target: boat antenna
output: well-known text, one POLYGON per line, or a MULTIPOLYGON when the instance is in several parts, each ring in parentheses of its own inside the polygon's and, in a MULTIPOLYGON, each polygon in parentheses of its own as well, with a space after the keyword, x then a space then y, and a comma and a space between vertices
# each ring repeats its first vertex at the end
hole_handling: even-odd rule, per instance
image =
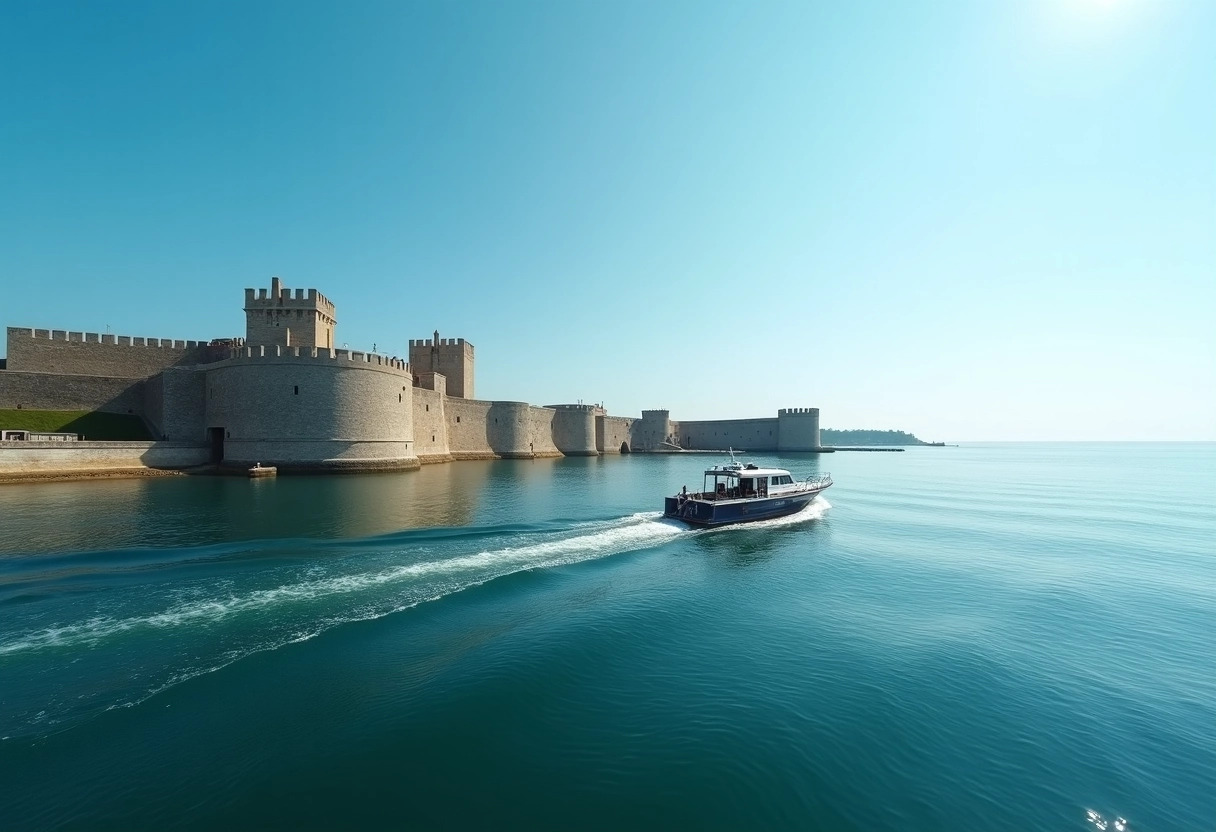
POLYGON ((728 452, 731 459, 732 463, 737 463, 737 460, 735 456, 735 452, 733 451, 733 447, 728 447, 728 452))

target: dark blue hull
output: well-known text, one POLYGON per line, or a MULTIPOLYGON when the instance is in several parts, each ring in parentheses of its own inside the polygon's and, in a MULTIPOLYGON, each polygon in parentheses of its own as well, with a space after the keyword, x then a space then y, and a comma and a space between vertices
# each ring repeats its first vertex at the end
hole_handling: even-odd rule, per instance
POLYGON ((713 501, 691 498, 665 497, 664 515, 692 525, 709 527, 771 519, 797 513, 806 507, 821 491, 817 490, 766 498, 759 498, 713 501))

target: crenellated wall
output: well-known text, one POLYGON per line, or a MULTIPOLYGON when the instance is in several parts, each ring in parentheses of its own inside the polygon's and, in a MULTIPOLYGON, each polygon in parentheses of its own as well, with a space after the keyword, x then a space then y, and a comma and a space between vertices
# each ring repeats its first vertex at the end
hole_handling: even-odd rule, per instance
POLYGON ((226 357, 227 347, 210 347, 207 342, 138 337, 82 332, 8 327, 7 332, 7 370, 14 371, 99 376, 115 378, 145 379, 169 367, 213 362, 226 357))
POLYGON ((223 430, 223 462, 243 466, 257 462, 298 469, 363 470, 415 468, 420 465, 414 450, 412 376, 405 362, 378 355, 338 350, 277 348, 246 348, 241 355, 206 368, 206 428, 223 430))

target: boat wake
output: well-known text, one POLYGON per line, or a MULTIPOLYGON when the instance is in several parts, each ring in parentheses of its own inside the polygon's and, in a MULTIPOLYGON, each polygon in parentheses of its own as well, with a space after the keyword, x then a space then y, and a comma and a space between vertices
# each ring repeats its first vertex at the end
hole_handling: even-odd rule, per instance
POLYGON ((39 612, 37 603, 16 607, 26 626, 15 633, 11 620, 0 634, 0 672, 24 676, 22 688, 43 694, 0 714, 0 738, 61 725, 88 714, 136 704, 190 678, 217 670, 250 655, 310 639, 336 626, 385 616, 521 571, 550 568, 651 548, 685 537, 791 525, 819 517, 829 505, 819 499, 797 515, 740 526, 696 531, 653 512, 541 531, 534 527, 457 530, 412 530, 351 545, 354 541, 264 541, 204 558, 183 561, 179 553, 167 553, 164 567, 149 580, 147 552, 140 552, 129 566, 113 565, 97 591, 81 593, 69 590, 70 576, 41 575, 41 596, 56 609, 39 612), (57 671, 66 665, 89 692, 68 703, 55 700, 57 671), (62 616, 68 603, 74 620, 45 622, 46 615, 62 616), (198 578, 198 568, 211 573, 198 578))

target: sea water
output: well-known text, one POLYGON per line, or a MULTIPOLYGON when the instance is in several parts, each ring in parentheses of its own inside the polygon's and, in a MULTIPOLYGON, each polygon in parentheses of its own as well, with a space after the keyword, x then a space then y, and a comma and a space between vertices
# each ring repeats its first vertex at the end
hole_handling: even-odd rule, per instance
POLYGON ((1084 830, 1125 818, 1129 830, 1214 829, 1216 812, 1216 444, 995 444, 876 453, 749 457, 806 476, 830 469, 837 484, 801 515, 743 526, 697 531, 660 518, 663 495, 698 486, 709 456, 678 455, 455 463, 404 474, 256 479, 199 477, 0 486, 0 830, 226 828, 1084 830))

